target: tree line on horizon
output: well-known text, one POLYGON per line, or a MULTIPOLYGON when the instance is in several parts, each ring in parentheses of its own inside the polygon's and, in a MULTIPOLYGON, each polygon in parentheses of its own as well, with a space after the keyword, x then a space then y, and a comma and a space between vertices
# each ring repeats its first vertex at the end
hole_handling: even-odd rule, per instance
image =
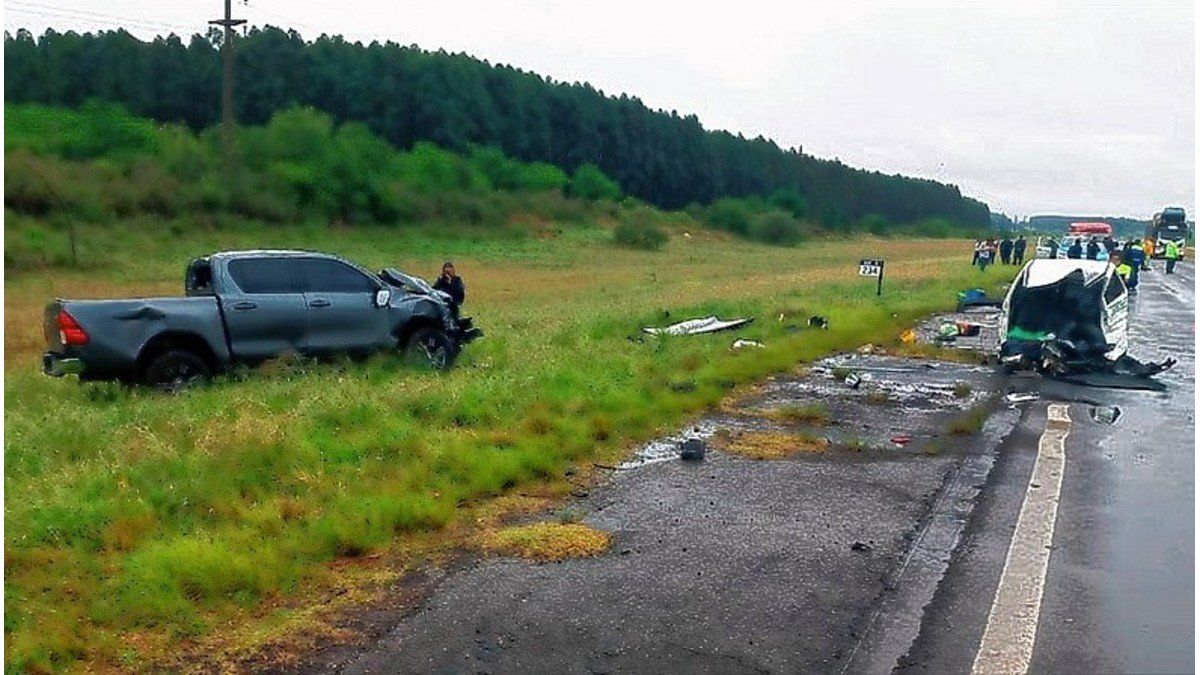
MULTIPOLYGON (((255 27, 237 41, 235 87, 239 123, 261 126, 280 110, 306 105, 329 114, 336 123, 359 122, 400 149, 410 149, 423 140, 458 153, 489 145, 522 162, 545 162, 572 173, 585 164, 594 164, 630 195, 667 209, 710 204, 722 198, 787 194, 791 213, 830 228, 851 225, 869 217, 899 224, 937 218, 962 226, 986 228, 990 219, 987 205, 962 195, 957 187, 930 180, 866 171, 780 147, 770 140, 704 129, 696 116, 652 110, 634 96, 609 96, 585 83, 562 83, 506 65, 496 65, 465 55, 378 42, 366 45, 324 35, 310 42, 295 31, 255 27)), ((74 107, 94 98, 119 103, 135 115, 202 130, 220 121, 220 36, 214 31, 184 39, 173 35, 144 42, 122 30, 82 34, 49 30, 38 38, 23 30, 5 36, 5 100, 74 107)))

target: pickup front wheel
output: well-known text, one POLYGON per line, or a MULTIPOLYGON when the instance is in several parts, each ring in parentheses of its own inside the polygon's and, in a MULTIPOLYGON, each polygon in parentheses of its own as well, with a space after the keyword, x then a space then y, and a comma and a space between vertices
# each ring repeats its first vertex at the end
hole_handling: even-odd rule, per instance
POLYGON ((454 339, 444 331, 431 327, 426 326, 418 329, 411 335, 405 347, 405 361, 411 364, 427 366, 439 370, 447 369, 452 365, 459 352, 460 347, 454 339))
POLYGON ((150 358, 143 369, 142 376, 142 383, 164 392, 178 392, 210 379, 212 375, 211 369, 201 357, 190 351, 182 349, 166 349, 150 358))

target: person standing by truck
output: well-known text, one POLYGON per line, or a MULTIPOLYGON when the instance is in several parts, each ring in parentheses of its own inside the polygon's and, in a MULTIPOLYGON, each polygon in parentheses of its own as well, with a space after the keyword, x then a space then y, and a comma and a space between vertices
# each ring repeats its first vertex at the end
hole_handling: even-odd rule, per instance
POLYGON ((1081 259, 1083 256, 1083 247, 1079 238, 1076 238, 1066 252, 1069 259, 1081 259))
POLYGON ((1164 252, 1164 257, 1166 261, 1166 265, 1165 274, 1173 274, 1175 266, 1180 256, 1179 246, 1174 240, 1167 240, 1164 252))
POLYGON ((445 261, 440 274, 433 285, 434 289, 448 294, 452 300, 452 304, 456 317, 459 308, 465 300, 465 285, 463 279, 457 274, 453 261, 445 261))

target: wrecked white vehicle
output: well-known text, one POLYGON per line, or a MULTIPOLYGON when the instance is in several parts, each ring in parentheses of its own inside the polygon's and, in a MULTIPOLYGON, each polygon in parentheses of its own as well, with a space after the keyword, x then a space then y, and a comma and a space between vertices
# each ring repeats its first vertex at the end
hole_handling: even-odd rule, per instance
POLYGON ((1012 284, 1002 304, 999 325, 999 360, 1005 371, 1030 370, 1056 377, 1099 386, 1132 387, 1138 385, 1126 378, 1146 378, 1174 365, 1171 358, 1158 364, 1144 364, 1128 356, 1128 291, 1112 265, 1103 261, 1068 259, 1036 259, 1025 265, 1012 284))

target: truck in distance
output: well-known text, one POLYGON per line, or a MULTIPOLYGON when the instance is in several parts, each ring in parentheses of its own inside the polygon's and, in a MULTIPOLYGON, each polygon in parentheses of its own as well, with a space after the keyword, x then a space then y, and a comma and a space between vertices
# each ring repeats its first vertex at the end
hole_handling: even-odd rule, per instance
POLYGON ((1146 229, 1143 248, 1147 257, 1165 258, 1167 242, 1173 242, 1177 245, 1181 260, 1185 255, 1187 238, 1189 234, 1185 210, 1180 207, 1168 207, 1155 214, 1146 229))

